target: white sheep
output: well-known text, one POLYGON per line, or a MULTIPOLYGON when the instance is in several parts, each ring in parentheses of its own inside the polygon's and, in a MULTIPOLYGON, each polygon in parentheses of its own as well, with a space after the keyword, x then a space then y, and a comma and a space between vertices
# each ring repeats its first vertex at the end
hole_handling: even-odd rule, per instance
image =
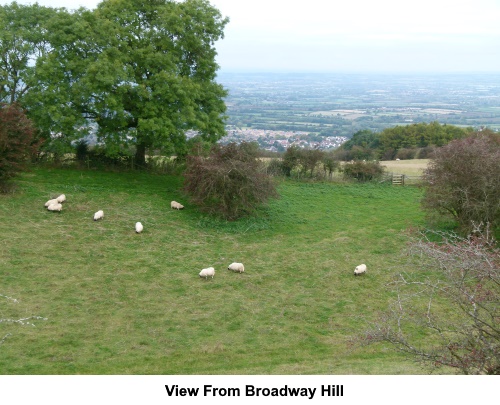
POLYGON ((232 263, 228 266, 228 270, 230 270, 241 273, 244 272, 244 266, 242 263, 238 263, 234 262, 236 263, 232 263))
POLYGON ((58 212, 62 211, 62 204, 58 203, 53 203, 47 207, 49 211, 58 211, 58 212))
POLYGON ((45 207, 47 207, 53 204, 55 204, 59 203, 57 199, 52 199, 48 200, 45 204, 45 207))
POLYGON ((136 233, 140 233, 142 232, 144 228, 141 222, 137 222, 135 225, 135 227, 136 233))
POLYGON ((104 216, 104 214, 102 210, 97 211, 94 215, 94 218, 93 216, 94 221, 96 221, 103 218, 104 216))
POLYGON ((209 268, 202 269, 199 274, 200 277, 205 277, 207 280, 210 275, 213 278, 215 274, 215 270, 213 267, 209 267, 209 268))
POLYGON ((65 202, 66 200, 66 196, 63 194, 62 194, 56 198, 57 202, 60 203, 65 202))
POLYGON ((354 273, 355 276, 360 275, 367 272, 367 268, 366 264, 362 264, 360 265, 359 265, 355 268, 354 273))
POLYGON ((181 204, 175 201, 172 201, 171 203, 171 207, 172 209, 176 209, 179 210, 184 208, 185 207, 181 204))

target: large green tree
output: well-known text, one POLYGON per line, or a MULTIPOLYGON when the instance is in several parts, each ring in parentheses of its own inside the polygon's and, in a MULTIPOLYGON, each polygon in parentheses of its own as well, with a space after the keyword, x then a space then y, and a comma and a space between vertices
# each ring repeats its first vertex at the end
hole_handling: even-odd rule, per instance
POLYGON ((203 139, 214 142, 224 134, 225 108, 225 89, 215 81, 217 69, 215 42, 223 37, 223 30, 228 21, 207 0, 186 0, 182 2, 167 0, 105 0, 93 11, 81 9, 72 14, 52 20, 51 32, 54 51, 39 60, 40 95, 48 106, 37 121, 51 126, 51 133, 60 131, 69 135, 71 130, 90 122, 97 123, 99 137, 107 146, 133 144, 136 149, 136 163, 144 166, 147 148, 160 148, 180 154, 186 153, 186 130, 196 130, 203 139))
POLYGON ((11 104, 17 102, 21 103, 30 89, 35 78, 35 61, 50 51, 51 47, 48 39, 46 23, 57 13, 64 11, 41 6, 37 4, 31 5, 20 5, 14 2, 8 5, 0 5, 0 102, 11 104))

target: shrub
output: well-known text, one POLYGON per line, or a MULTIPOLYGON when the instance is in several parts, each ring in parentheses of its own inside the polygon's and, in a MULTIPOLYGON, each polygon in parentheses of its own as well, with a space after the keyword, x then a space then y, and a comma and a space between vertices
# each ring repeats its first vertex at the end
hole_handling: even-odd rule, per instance
POLYGON ((333 172, 339 169, 340 165, 339 161, 335 158, 334 154, 330 152, 331 153, 326 153, 323 155, 322 162, 324 172, 326 177, 328 172, 328 177, 331 179, 333 175, 333 172))
POLYGON ((302 171, 305 175, 308 171, 310 173, 310 177, 312 177, 315 169, 317 165, 322 159, 324 155, 323 151, 316 149, 304 149, 300 150, 299 157, 299 161, 302 168, 302 171))
POLYGON ((431 146, 427 146, 425 147, 419 148, 416 156, 417 159, 427 159, 432 158, 434 152, 436 148, 437 147, 431 146))
POLYGON ((396 150, 392 148, 388 148, 381 152, 380 156, 380 160, 394 160, 397 152, 396 150))
POLYGON ((20 172, 25 170, 29 161, 35 154, 39 146, 39 142, 35 140, 35 129, 30 121, 26 116, 23 110, 16 104, 10 105, 0 104, 0 192, 7 192, 12 186, 11 180, 20 172))
POLYGON ((487 131, 482 131, 470 137, 454 141, 436 150, 430 163, 423 176, 425 193, 422 203, 425 210, 430 214, 436 213, 442 217, 452 217, 465 232, 469 232, 473 223, 488 223, 495 227, 500 224, 500 135, 487 131))
POLYGON ((418 151, 418 149, 414 148, 402 148, 397 151, 395 158, 398 158, 402 160, 407 160, 414 159, 418 151))
POLYGON ((200 155, 188 155, 184 175, 184 190, 189 196, 191 202, 198 206, 203 211, 220 216, 228 220, 233 220, 252 213, 260 206, 273 197, 278 197, 275 186, 271 178, 266 174, 264 164, 255 156, 254 149, 243 143, 239 145, 233 143, 226 145, 214 144, 208 157, 200 155))
POLYGON ((297 146, 293 145, 288 148, 287 149, 283 156, 282 164, 283 170, 286 176, 290 176, 293 169, 300 165, 301 149, 297 146))
POLYGON ((75 148, 75 153, 77 161, 83 164, 88 157, 89 153, 88 143, 85 139, 81 139, 76 142, 74 146, 75 148))
POLYGON ((284 176, 286 175, 282 159, 278 158, 271 158, 268 163, 267 166, 266 171, 268 175, 273 176, 284 176))
POLYGON ((407 353, 432 369, 444 366, 453 368, 464 374, 500 374, 500 330, 497 325, 500 314, 500 251, 491 238, 491 233, 487 229, 466 238, 462 238, 454 234, 434 233, 429 236, 427 232, 410 244, 409 254, 411 267, 418 270, 412 273, 400 273, 391 285, 394 289, 396 299, 391 303, 389 311, 382 315, 365 333, 361 339, 362 343, 388 342, 397 350, 407 353), (441 242, 433 242, 436 238, 441 242), (425 334, 425 339, 420 338, 425 334))
POLYGON ((381 166, 379 162, 374 162, 354 161, 356 162, 345 163, 342 169, 344 177, 358 180, 363 182, 368 181, 381 179, 384 173, 384 167, 381 166))
MULTIPOLYGON (((82 156, 85 160, 89 167, 101 169, 119 169, 117 170, 131 168, 133 163, 133 156, 129 150, 123 149, 117 149, 115 150, 98 145, 85 149, 85 154, 82 156)), ((78 153, 82 153, 83 149, 79 152, 77 148, 77 160, 78 158, 78 153)))

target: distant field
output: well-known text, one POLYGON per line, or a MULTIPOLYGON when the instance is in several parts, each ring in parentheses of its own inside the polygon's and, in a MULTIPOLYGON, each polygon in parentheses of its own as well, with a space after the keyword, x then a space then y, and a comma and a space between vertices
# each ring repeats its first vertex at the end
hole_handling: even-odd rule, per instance
POLYGON ((388 161, 381 161, 380 164, 386 167, 388 172, 391 172, 397 174, 405 174, 411 176, 422 176, 423 172, 428 165, 429 159, 414 159, 412 160, 402 160, 398 161, 394 160, 388 161))
POLYGON ((349 110, 342 109, 342 110, 319 111, 307 114, 310 116, 339 116, 349 120, 354 120, 361 117, 366 116, 366 111, 353 109, 349 110))
POLYGON ((350 344, 387 305, 391 296, 386 287, 395 273, 405 268, 402 251, 406 241, 405 229, 423 224, 419 188, 373 184, 301 183, 287 180, 279 185, 280 198, 254 218, 230 223, 205 217, 188 204, 180 192, 180 177, 133 173, 37 169, 22 177, 18 193, 0 197, 0 222, 4 224, 0 249, 0 319, 18 320, 36 315, 47 319, 29 319, 35 326, 12 322, 0 322, 0 373, 5 374, 417 374, 425 372, 382 344, 360 349, 350 344), (46 200, 63 192, 68 198, 61 213, 50 213, 42 206, 46 200), (210 265, 216 267, 215 279, 199 279, 199 270, 210 265), (246 264, 243 275, 227 271, 227 265, 236 260, 246 264), (358 278, 353 275, 355 265, 366 262, 369 273, 358 278), (170 201, 175 199, 187 205, 183 211, 170 210, 170 201), (104 210, 104 220, 94 223, 91 216, 99 209, 104 210), (138 235, 133 231, 136 220, 144 223, 144 232, 138 235))

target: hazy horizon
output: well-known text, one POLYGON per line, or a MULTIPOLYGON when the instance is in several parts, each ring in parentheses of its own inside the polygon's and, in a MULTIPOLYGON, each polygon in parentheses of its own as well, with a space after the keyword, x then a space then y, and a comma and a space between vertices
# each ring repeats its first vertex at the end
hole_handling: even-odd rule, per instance
POLYGON ((478 76, 482 75, 487 76, 500 76, 500 71, 368 71, 370 70, 362 71, 332 70, 328 71, 312 70, 298 70, 294 71, 263 69, 246 70, 230 69, 221 69, 217 70, 217 74, 249 74, 290 75, 304 75, 308 74, 315 75, 346 75, 385 76, 442 76, 446 75, 451 76, 478 76))
MULTIPOLYGON (((215 44, 218 54, 216 59, 221 71, 251 72, 362 73, 432 73, 494 73, 500 71, 500 0, 420 0, 416 2, 402 2, 398 0, 352 0, 348 2, 327 0, 288 1, 268 0, 210 0, 211 4, 230 20, 224 31, 226 37, 215 44)), ((95 8, 99 0, 37 0, 40 5, 73 9, 83 6, 90 9, 95 8)), ((18 4, 31 4, 35 1, 19 0, 18 4)), ((12 1, 0 0, 0 4, 8 4, 12 1)))

